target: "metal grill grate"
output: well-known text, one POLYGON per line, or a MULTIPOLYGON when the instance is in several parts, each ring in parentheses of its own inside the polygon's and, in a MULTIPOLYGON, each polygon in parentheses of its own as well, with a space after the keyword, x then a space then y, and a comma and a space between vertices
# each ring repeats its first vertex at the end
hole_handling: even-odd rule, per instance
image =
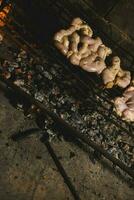
MULTIPOLYGON (((55 83, 59 86, 63 80, 63 86, 69 88, 71 96, 75 90, 76 94, 76 98, 80 98, 84 107, 86 102, 86 107, 87 111, 93 104, 92 112, 97 112, 101 116, 99 120, 104 122, 101 126, 100 125, 101 129, 98 134, 102 135, 106 133, 104 130, 107 124, 114 124, 112 131, 113 134, 118 135, 122 134, 122 132, 129 134, 133 139, 133 132, 134 128, 133 124, 128 123, 124 122, 116 116, 116 114, 112 111, 113 107, 111 102, 111 98, 119 95, 121 91, 118 91, 118 89, 114 89, 111 91, 105 91, 97 87, 101 82, 98 77, 88 74, 81 70, 75 68, 61 55, 58 52, 53 46, 52 41, 48 42, 45 46, 40 44, 42 51, 34 50, 25 36, 22 30, 22 35, 20 32, 22 26, 17 18, 11 15, 12 20, 12 24, 14 24, 14 28, 8 23, 4 29, 8 35, 17 45, 22 46, 22 44, 26 44, 26 49, 33 55, 41 58, 41 60, 45 63, 46 69, 54 78, 55 83), (63 79, 55 77, 50 69, 56 69, 58 74, 63 79), (70 82, 70 85, 66 84, 66 80, 70 82), (84 99, 88 99, 88 103, 84 100, 84 99), (13 35, 10 33, 14 33, 13 35), (73 90, 71 89, 73 86, 73 90), (117 128, 115 131, 115 127, 117 128)), ((59 1, 50 2, 45 4, 45 9, 50 9, 50 5, 51 7, 52 13, 53 11, 58 18, 60 12, 60 23, 63 27, 67 25, 73 17, 78 16, 82 17, 86 21, 96 30, 95 34, 100 36, 105 39, 105 43, 110 45, 111 48, 116 52, 120 52, 123 56, 125 63, 129 64, 128 68, 130 68, 133 63, 133 59, 129 52, 113 42, 108 36, 107 34, 100 30, 97 26, 94 19, 94 15, 92 12, 92 21, 88 13, 89 9, 85 10, 77 4, 75 8, 70 4, 64 1, 64 8, 62 5, 63 2, 59 1)), ((78 129, 78 131, 74 130, 69 124, 73 125, 70 120, 66 119, 66 120, 61 119, 54 114, 54 108, 49 101, 51 111, 46 110, 46 109, 43 105, 39 103, 29 95, 26 94, 16 87, 7 81, 5 82, 13 88, 19 93, 31 102, 35 104, 43 111, 53 118, 57 123, 59 123, 83 141, 99 152, 129 174, 134 177, 133 171, 119 160, 115 158, 106 151, 96 144, 90 139, 91 135, 87 131, 80 133, 78 128, 81 128, 76 124, 75 129, 78 129)), ((23 28, 30 37, 31 36, 23 26, 23 28)), ((86 1, 83 1, 84 5, 87 5, 86 1)), ((13 9, 17 9, 16 3, 13 9)), ((56 114, 61 115, 60 111, 56 114)), ((67 111, 64 108, 63 111, 67 111)), ((90 127, 88 130, 92 128, 90 127)))

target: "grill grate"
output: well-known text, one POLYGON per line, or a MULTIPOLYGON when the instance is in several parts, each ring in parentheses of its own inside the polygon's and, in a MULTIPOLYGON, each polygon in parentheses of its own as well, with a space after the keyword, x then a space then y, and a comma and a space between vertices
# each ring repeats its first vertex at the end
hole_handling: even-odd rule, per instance
MULTIPOLYGON (((16 31, 18 26, 19 29, 21 26, 16 18, 14 22, 14 19, 12 15, 12 21, 15 25, 14 30, 9 23, 5 28, 6 32, 10 38, 14 40, 17 45, 22 46, 22 43, 26 45, 26 49, 33 55, 39 56, 45 64, 46 68, 50 74, 54 76, 48 69, 54 68, 58 65, 57 73, 62 74, 62 79, 55 77, 54 81, 59 86, 64 79, 71 82, 71 86, 69 88, 70 91, 72 87, 72 84, 78 97, 83 101, 88 98, 88 103, 85 108, 91 107, 90 105, 94 105, 93 112, 97 112, 106 119, 102 119, 105 123, 101 125, 101 129, 99 132, 100 135, 103 134, 106 124, 115 124, 113 128, 113 135, 115 127, 119 130, 114 134, 119 134, 119 135, 123 132, 130 134, 133 139, 133 124, 131 124, 124 122, 116 116, 116 115, 112 110, 112 104, 110 100, 110 95, 111 95, 109 91, 104 91, 100 88, 97 87, 100 82, 99 78, 94 76, 95 75, 90 75, 82 71, 83 70, 76 69, 70 64, 68 62, 65 58, 58 53, 50 41, 45 47, 41 46, 42 52, 35 50, 34 51, 32 47, 26 39, 24 39, 24 35, 20 35, 19 31, 16 31), (14 32, 18 37, 17 39, 10 33, 14 32), (93 103, 95 99, 95 103, 93 103)), ((34 103, 49 115, 55 120, 59 122, 76 135, 76 136, 89 145, 100 152, 103 155, 117 165, 126 172, 134 178, 133 171, 126 167, 123 163, 112 156, 107 152, 90 140, 90 135, 86 134, 86 131, 82 134, 76 131, 63 120, 57 117, 53 112, 49 112, 44 109, 41 104, 39 104, 33 99, 28 95, 26 95, 28 99, 32 100, 34 103)), ((76 6, 75 5, 76 13, 72 12, 72 7, 65 3, 65 8, 62 7, 60 1, 56 1, 55 3, 51 2, 53 6, 52 8, 54 13, 60 12, 61 16, 61 25, 65 26, 73 16, 72 17, 71 13, 75 13, 73 15, 79 14, 86 21, 94 27, 90 20, 89 21, 88 15, 84 14, 83 9, 76 6)), ((111 44, 110 47, 117 48, 117 47, 126 55, 126 59, 131 66, 133 59, 130 59, 131 55, 119 46, 115 44, 110 42, 109 38, 99 29, 95 32, 103 38, 105 35, 106 40, 111 44)), ((116 88, 112 92, 112 97, 120 94, 116 88)), ((7 83, 18 92, 20 91, 10 83, 6 82, 7 83)), ((65 120, 69 123, 72 123, 67 119, 65 120)), ((64 86, 68 87, 68 84, 64 84, 64 86)), ((54 111, 54 106, 49 106, 52 107, 54 111)), ((24 92, 22 95, 25 96, 24 92)), ((60 111, 58 114, 61 115, 60 111)), ((76 124, 76 128, 78 128, 76 124)))

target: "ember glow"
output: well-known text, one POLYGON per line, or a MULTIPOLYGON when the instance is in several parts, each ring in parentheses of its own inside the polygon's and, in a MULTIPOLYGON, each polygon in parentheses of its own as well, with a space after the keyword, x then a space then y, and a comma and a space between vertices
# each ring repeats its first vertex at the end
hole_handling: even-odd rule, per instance
MULTIPOLYGON (((4 7, 4 8, 0 13, 0 27, 1 27, 5 26, 5 22, 4 22, 11 8, 11 4, 7 5, 9 6, 4 7), (3 20, 4 20, 4 21, 3 22, 3 20)), ((0 6, 1 4, 3 0, 0 0, 0 6)))

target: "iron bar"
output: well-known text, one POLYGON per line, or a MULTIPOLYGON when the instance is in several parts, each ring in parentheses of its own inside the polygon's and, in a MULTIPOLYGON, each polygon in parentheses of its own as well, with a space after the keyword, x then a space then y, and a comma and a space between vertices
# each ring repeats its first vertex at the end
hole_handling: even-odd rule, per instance
POLYGON ((47 141, 45 137, 42 137, 41 141, 44 143, 47 149, 55 164, 57 168, 62 176, 64 180, 64 181, 68 187, 73 196, 75 200, 80 200, 80 198, 77 191, 76 192, 75 188, 72 183, 70 179, 62 165, 53 149, 51 143, 50 145, 49 141, 47 141))

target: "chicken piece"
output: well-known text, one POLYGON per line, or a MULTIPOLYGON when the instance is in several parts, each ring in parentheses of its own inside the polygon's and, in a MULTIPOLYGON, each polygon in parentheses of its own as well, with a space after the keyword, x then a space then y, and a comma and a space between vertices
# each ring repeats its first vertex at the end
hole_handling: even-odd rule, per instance
POLYGON ((120 69, 120 70, 117 75, 115 83, 115 85, 117 85, 122 88, 125 88, 130 84, 131 80, 131 73, 128 71, 127 71, 120 69))
POLYGON ((71 23, 72 26, 81 26, 83 24, 83 20, 78 17, 76 18, 74 18, 71 23))
POLYGON ((117 97, 114 101, 115 108, 116 112, 119 116, 122 116, 122 114, 127 108, 128 110, 128 107, 125 102, 125 98, 123 97, 117 97))
POLYGON ((80 67, 86 71, 91 72, 95 72, 99 74, 103 71, 106 67, 105 63, 103 59, 98 57, 97 53, 93 53, 86 58, 81 59, 80 63, 80 67))
POLYGON ((123 118, 122 119, 129 122, 134 122, 134 109, 133 111, 129 109, 126 109, 123 113, 123 118))
POLYGON ((105 69, 102 73, 102 77, 103 81, 106 86, 106 88, 111 88, 113 87, 115 78, 118 73, 120 69, 120 58, 116 56, 117 57, 113 57, 112 62, 112 66, 108 68, 105 69))
POLYGON ((132 86, 128 88, 127 88, 125 92, 123 93, 123 97, 117 97, 114 102, 115 108, 116 113, 120 116, 121 116, 123 120, 130 121, 134 121, 134 87, 132 86))
MULTIPOLYGON (((88 38, 91 38, 88 36, 81 36, 80 41, 81 46, 79 47, 79 51, 78 49, 80 55, 84 54, 89 50, 88 45, 88 38)), ((91 50, 90 51, 91 53, 91 50)))
POLYGON ((125 98, 127 102, 128 100, 134 98, 134 86, 131 86, 127 88, 123 94, 123 95, 125 98))
POLYGON ((81 55, 81 58, 85 58, 89 56, 89 54, 90 56, 92 52, 95 52, 95 54, 99 46, 102 42, 100 38, 92 39, 91 37, 87 36, 82 36, 80 41, 81 43, 81 47, 79 49, 79 55, 81 55))
POLYGON ((63 29, 58 32, 54 35, 54 41, 57 41, 61 43, 63 38, 66 36, 68 36, 72 34, 72 33, 76 31, 76 28, 73 26, 72 25, 69 29, 65 30, 63 29))
POLYGON ((68 36, 66 34, 66 30, 63 29, 61 30, 54 35, 54 41, 57 41, 61 43, 64 36, 68 36))
POLYGON ((93 32, 91 28, 87 25, 83 25, 82 27, 81 25, 81 31, 82 35, 85 35, 91 37, 93 36, 93 32))
POLYGON ((78 52, 78 45, 80 41, 80 37, 75 31, 72 35, 70 42, 71 42, 70 47, 71 51, 74 52, 78 52))
POLYGON ((93 33, 92 29, 82 20, 79 18, 74 18, 71 24, 72 26, 76 27, 77 30, 80 30, 81 28, 82 35, 86 35, 92 37, 93 33))
POLYGON ((98 57, 92 64, 88 66, 87 71, 90 72, 94 72, 98 74, 101 74, 102 72, 106 67, 106 65, 104 61, 102 61, 104 60, 98 57))
POLYGON ((84 22, 79 18, 75 18, 72 22, 70 27, 67 29, 66 30, 64 29, 61 30, 54 35, 54 40, 57 41, 61 42, 63 37, 66 36, 68 36, 74 33, 74 32, 79 30, 82 29, 83 34, 88 34, 91 38, 93 34, 93 33, 92 29, 87 25, 82 23, 84 22))
POLYGON ((92 52, 96 52, 97 49, 98 57, 99 57, 103 59, 104 61, 108 55, 109 56, 112 52, 112 50, 104 45, 105 44, 101 44, 102 42, 100 38, 93 39, 89 37, 86 36, 82 37, 81 42, 82 43, 83 43, 82 47, 79 50, 79 51, 82 55, 82 58, 88 57, 92 52), (92 45, 94 45, 95 44, 94 48, 92 45))
POLYGON ((81 59, 88 57, 90 55, 91 55, 92 52, 91 51, 88 47, 87 49, 84 54, 84 51, 81 56, 81 59))
MULTIPOLYGON (((67 29, 66 30, 64 29, 61 30, 54 35, 54 41, 55 45, 60 51, 63 55, 67 55, 67 57, 70 57, 74 52, 73 58, 75 54, 76 55, 77 50, 79 42, 80 42, 80 37, 77 33, 76 31, 81 30, 82 34, 88 36, 92 37, 93 33, 92 29, 87 25, 86 25, 84 21, 83 21, 79 18, 75 18, 72 22, 70 27, 67 29), (69 48, 69 44, 71 44, 70 47, 70 51, 69 48), (69 42, 69 37, 71 38, 69 42)), ((81 51, 83 51, 84 48, 85 50, 85 46, 89 46, 88 45, 84 43, 81 51)), ((78 56, 80 56, 79 54, 78 56)), ((81 52, 80 53, 81 55, 81 52)))
POLYGON ((88 46, 86 49, 86 45, 83 45, 77 53, 73 53, 69 58, 70 62, 75 65, 80 65, 80 63, 81 59, 86 58, 90 55, 91 55, 91 52, 89 48, 88 50, 88 46))
POLYGON ((89 65, 94 62, 97 57, 97 54, 96 53, 92 53, 92 54, 85 58, 81 59, 80 64, 80 65, 82 68, 88 65, 89 65))
POLYGON ((102 40, 98 37, 94 39, 92 38, 93 32, 91 28, 83 21, 79 18, 75 18, 72 22, 70 28, 66 30, 61 30, 54 36, 55 44, 60 51, 69 58, 70 62, 75 65, 79 65, 85 70, 91 72, 97 72, 99 75, 106 67, 105 63, 104 61, 107 55, 111 54, 111 50, 104 45, 102 44, 102 40), (79 29, 82 36, 80 36, 76 33, 79 29))
POLYGON ((98 54, 98 56, 104 60, 105 60, 107 56, 109 56, 112 52, 112 50, 104 45, 105 44, 101 44, 98 48, 98 52, 97 50, 98 54))
POLYGON ((69 47, 69 41, 67 36, 64 36, 62 40, 62 42, 56 41, 55 40, 55 45, 57 48, 57 49, 61 50, 60 51, 63 55, 67 55, 69 47))
POLYGON ((104 83, 106 86, 106 88, 111 88, 114 86, 112 85, 117 85, 122 88, 126 88, 130 83, 131 79, 131 73, 128 71, 122 70, 120 66, 120 58, 118 57, 114 57, 112 61, 112 65, 111 67, 104 70, 102 74, 102 78, 104 83))
POLYGON ((97 52, 97 51, 99 47, 102 43, 102 40, 98 37, 95 39, 89 37, 87 43, 88 41, 89 49, 93 52, 97 52))
POLYGON ((69 58, 70 62, 74 65, 79 65, 81 59, 81 55, 78 53, 73 53, 69 58))
POLYGON ((69 52, 68 50, 67 57, 70 57, 73 53, 77 53, 78 51, 78 45, 80 41, 80 37, 75 31, 70 37, 69 52))
MULTIPOLYGON (((71 48, 71 50, 73 50, 68 52, 68 58, 71 54, 71 57, 69 58, 71 63, 75 65, 79 65, 79 63, 81 59, 82 57, 83 59, 83 54, 84 54, 88 51, 87 57, 88 56, 90 52, 91 55, 91 51, 88 47, 87 38, 90 38, 86 36, 81 37, 81 38, 77 36, 77 37, 76 39, 76 35, 72 34, 72 41, 71 39, 72 45, 70 45, 70 47, 74 47, 75 45, 76 44, 77 44, 76 48, 71 48), (78 44, 81 43, 81 46, 78 50, 78 44)), ((76 33, 75 33, 75 34, 79 35, 76 33)))
POLYGON ((85 36, 81 38, 81 43, 87 44, 89 48, 92 52, 96 52, 98 48, 102 43, 102 40, 98 37, 95 39, 94 39, 89 36, 85 36))

